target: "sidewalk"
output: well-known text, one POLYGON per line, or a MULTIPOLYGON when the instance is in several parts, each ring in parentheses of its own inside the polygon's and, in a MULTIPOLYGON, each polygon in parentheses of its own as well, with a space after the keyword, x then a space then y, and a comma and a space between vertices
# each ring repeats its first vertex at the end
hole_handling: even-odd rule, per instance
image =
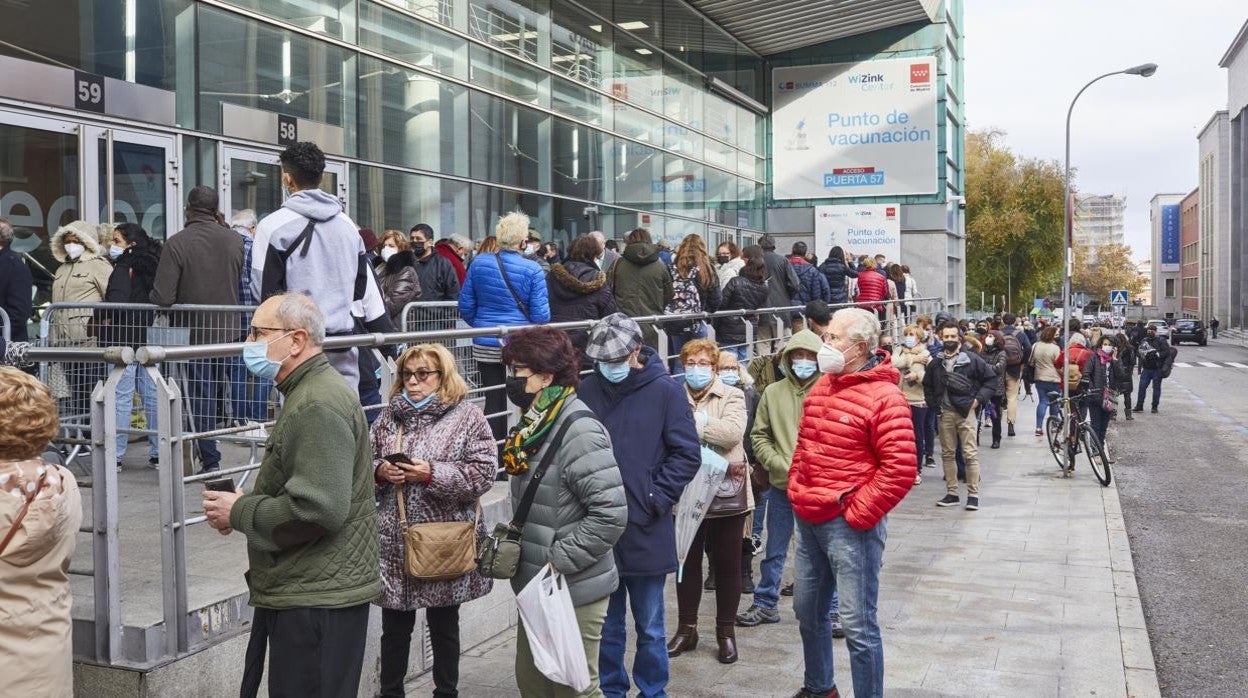
MULTIPOLYGON (((980 512, 933 506, 944 490, 939 469, 924 469, 924 479, 889 517, 887 551, 881 578, 879 617, 886 649, 886 696, 1130 696, 1144 698, 1160 695, 1116 489, 1100 487, 1082 462, 1071 480, 1056 478, 1058 469, 1042 439, 1030 433, 1034 402, 1021 403, 1019 437, 1005 439, 1001 450, 990 450, 987 429, 980 454, 984 477, 980 512)), ((740 662, 726 666, 714 660, 713 601, 707 593, 702 603, 703 640, 694 654, 672 659, 670 696, 791 696, 802 684, 801 644, 790 598, 781 598, 781 623, 737 630, 740 662)), ((512 631, 470 651, 462 659, 460 694, 469 697, 517 696, 513 679, 514 635, 512 631)), ((840 695, 852 696, 847 649, 840 639, 834 649, 840 695)), ((670 635, 676 616, 674 574, 668 590, 667 618, 670 635)), ((415 680, 414 693, 433 689, 430 675, 415 680)))

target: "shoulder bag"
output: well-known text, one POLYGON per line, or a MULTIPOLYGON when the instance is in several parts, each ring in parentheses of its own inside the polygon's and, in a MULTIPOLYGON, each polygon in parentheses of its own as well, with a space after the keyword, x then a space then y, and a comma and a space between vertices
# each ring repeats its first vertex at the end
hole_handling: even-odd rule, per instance
POLYGON ((538 488, 569 428, 578 418, 594 416, 590 411, 582 410, 568 415, 548 446, 544 457, 533 472, 532 476, 509 523, 497 523, 492 533, 485 540, 477 560, 477 567, 481 574, 496 579, 511 579, 518 572, 521 555, 520 538, 538 488))
POLYGON ((35 488, 25 493, 23 504, 12 522, 10 529, 0 542, 0 554, 2 554, 15 536, 29 510, 31 503, 37 496, 41 490, 47 477, 48 469, 45 469, 44 473, 40 475, 35 488))
POLYGON ((498 268, 504 282, 521 312, 527 321, 531 323, 532 320, 527 307, 513 286, 504 268, 501 258, 501 252, 495 253, 495 257, 498 268))
MULTIPOLYGON (((749 510, 748 495, 746 485, 748 465, 745 461, 729 463, 728 468, 712 499, 707 508, 706 517, 711 518, 726 517, 744 513, 749 510)), ((706 451, 710 451, 709 447, 703 446, 704 460, 707 456, 706 451)), ((717 453, 711 451, 715 456, 720 457, 717 453)))
MULTIPOLYGON (((438 581, 454 579, 464 576, 474 569, 477 550, 476 525, 481 515, 480 500, 476 505, 476 514, 473 520, 464 522, 458 521, 431 522, 408 524, 405 507, 405 484, 397 488, 397 494, 400 529, 403 533, 405 570, 412 578, 423 581, 438 581)), ((402 448, 402 427, 398 431, 398 446, 402 448)))

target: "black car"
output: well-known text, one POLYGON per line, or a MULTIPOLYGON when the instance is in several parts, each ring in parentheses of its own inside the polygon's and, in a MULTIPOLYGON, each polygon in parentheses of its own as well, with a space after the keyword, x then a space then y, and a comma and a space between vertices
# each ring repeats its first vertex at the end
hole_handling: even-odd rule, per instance
POLYGON ((1207 340, 1205 323, 1201 320, 1185 319, 1178 319, 1171 331, 1169 340, 1172 345, 1177 345, 1184 341, 1197 343, 1201 346, 1207 346, 1207 340))

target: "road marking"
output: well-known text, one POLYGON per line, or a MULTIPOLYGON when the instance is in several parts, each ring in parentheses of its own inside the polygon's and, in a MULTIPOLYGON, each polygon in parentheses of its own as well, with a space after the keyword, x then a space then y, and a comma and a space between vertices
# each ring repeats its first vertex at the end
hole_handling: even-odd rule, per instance
POLYGON ((1214 368, 1222 368, 1219 364, 1212 362, 1197 362, 1202 366, 1214 368))
POLYGON ((1241 368, 1248 369, 1248 365, 1240 363, 1234 362, 1226 362, 1228 366, 1237 368, 1241 368))
POLYGON ((1174 362, 1172 367, 1187 368, 1192 367, 1192 364, 1187 363, 1183 362, 1174 362))

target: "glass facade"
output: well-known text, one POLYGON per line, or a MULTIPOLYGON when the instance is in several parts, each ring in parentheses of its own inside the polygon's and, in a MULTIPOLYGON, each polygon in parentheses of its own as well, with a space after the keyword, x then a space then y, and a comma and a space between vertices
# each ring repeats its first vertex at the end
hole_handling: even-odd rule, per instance
POLYGON ((658 236, 673 239, 709 226, 761 229, 763 222, 763 116, 708 91, 709 76, 718 77, 760 102, 762 61, 686 4, 660 0, 184 0, 42 0, 0 24, 0 54, 69 67, 176 92, 178 125, 198 133, 182 137, 183 183, 216 185, 215 144, 236 142, 237 134, 224 132, 223 102, 342 127, 346 139, 342 158, 349 166, 348 210, 362 227, 406 229, 422 219, 434 225, 439 236, 457 231, 479 239, 491 234, 497 216, 518 208, 531 216, 540 232, 562 241, 598 227, 616 236, 644 223, 658 236))

